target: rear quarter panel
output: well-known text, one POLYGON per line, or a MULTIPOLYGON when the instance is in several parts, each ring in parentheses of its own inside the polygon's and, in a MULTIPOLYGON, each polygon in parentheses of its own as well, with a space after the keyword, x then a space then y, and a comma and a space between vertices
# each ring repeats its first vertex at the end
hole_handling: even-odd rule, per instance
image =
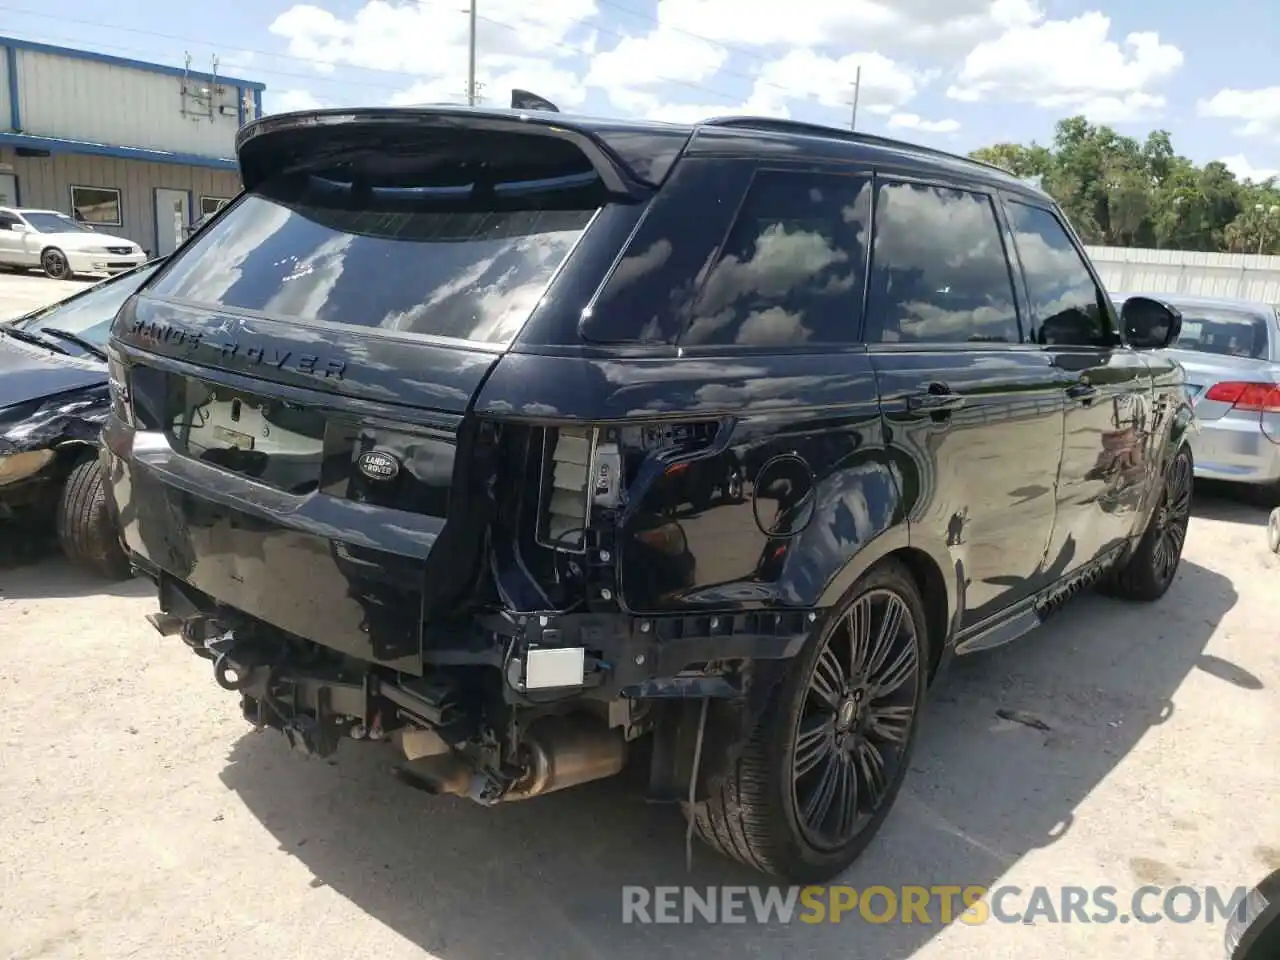
POLYGON ((652 613, 818 606, 833 603, 870 558, 907 544, 898 471, 886 452, 874 376, 866 353, 851 351, 824 355, 736 356, 647 359, 559 357, 511 353, 502 359, 482 389, 475 409, 478 416, 535 420, 543 423, 662 424, 715 420, 724 423, 713 446, 702 452, 700 475, 713 479, 740 469, 744 483, 740 500, 709 492, 701 506, 669 491, 674 477, 660 468, 641 471, 622 514, 619 547, 623 603, 634 612, 652 613), (635 535, 660 523, 678 523, 687 547, 679 578, 656 577, 635 535))

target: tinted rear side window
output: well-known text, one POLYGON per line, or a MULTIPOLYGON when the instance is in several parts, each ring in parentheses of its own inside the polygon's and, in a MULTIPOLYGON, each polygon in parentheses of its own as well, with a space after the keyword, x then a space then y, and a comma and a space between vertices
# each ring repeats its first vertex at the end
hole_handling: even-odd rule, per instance
POLYGON ((386 187, 296 172, 245 196, 183 254, 150 291, 151 295, 321 324, 340 324, 498 344, 509 343, 519 332, 554 275, 598 209, 587 173, 562 184, 489 184, 482 190, 467 184, 386 187))
POLYGON ((1110 320, 1104 306, 1108 300, 1096 283, 1062 223, 1048 210, 1012 201, 1007 208, 1037 330, 1037 340, 1044 344, 1087 346, 1104 346, 1110 342, 1111 330, 1110 320))
POLYGON ((592 311, 581 320, 581 334, 586 340, 603 343, 673 343, 688 322, 707 269, 752 178, 754 167, 749 161, 732 162, 719 158, 692 158, 679 162, 657 197, 653 199, 641 225, 595 301, 592 311))
POLYGON ((695 303, 692 319, 682 338, 682 345, 790 345, 850 343, 858 339, 870 205, 870 181, 862 177, 794 171, 763 171, 755 177, 715 266, 710 270, 695 303))
POLYGON ((1012 280, 998 222, 989 196, 933 186, 887 182, 877 188, 875 234, 866 337, 868 342, 1019 342, 1020 334, 1012 280))
POLYGON ((1182 307, 1183 320, 1180 334, 1173 348, 1218 355, 1258 359, 1267 358, 1269 351, 1269 323, 1265 317, 1246 311, 1215 307, 1211 309, 1182 307))

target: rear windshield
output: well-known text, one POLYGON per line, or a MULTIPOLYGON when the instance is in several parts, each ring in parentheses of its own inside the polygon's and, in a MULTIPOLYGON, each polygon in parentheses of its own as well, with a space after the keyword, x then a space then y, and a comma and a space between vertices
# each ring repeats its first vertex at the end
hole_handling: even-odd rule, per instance
POLYGON ((242 198, 190 246, 149 291, 149 295, 319 324, 339 324, 503 345, 514 339, 600 205, 599 185, 590 169, 572 169, 567 176, 533 179, 512 179, 427 165, 415 172, 413 158, 398 157, 381 167, 367 158, 354 173, 351 164, 320 170, 297 170, 278 177, 242 198))
POLYGON ((1222 309, 1205 310, 1194 308, 1182 308, 1183 318, 1181 332, 1173 348, 1211 354, 1258 359, 1267 357, 1269 349, 1268 321, 1264 317, 1245 311, 1222 309))

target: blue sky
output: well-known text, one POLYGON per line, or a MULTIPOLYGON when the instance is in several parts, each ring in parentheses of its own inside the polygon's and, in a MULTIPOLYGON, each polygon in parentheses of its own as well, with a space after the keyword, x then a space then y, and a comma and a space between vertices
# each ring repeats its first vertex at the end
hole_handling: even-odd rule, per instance
MULTIPOLYGON (((553 0, 541 8, 518 0, 477 0, 479 72, 487 102, 503 104, 512 86, 527 87, 576 112, 675 119, 753 111, 847 126, 855 72, 862 65, 858 127, 962 151, 1001 140, 1049 140, 1056 119, 1079 112, 1136 136, 1158 127, 1172 131, 1177 149, 1199 162, 1226 158, 1241 175, 1280 171, 1280 86, 1275 86, 1274 51, 1280 50, 1280 18, 1242 0, 1140 4, 1132 0, 553 0)), ((6 34, 180 66, 187 51, 204 70, 217 54, 221 73, 265 82, 267 111, 309 106, 430 102, 461 99, 467 74, 467 0, 314 0, 229 0, 214 6, 143 0, 107 7, 84 0, 63 0, 55 7, 26 0, 0 0, 6 34)))

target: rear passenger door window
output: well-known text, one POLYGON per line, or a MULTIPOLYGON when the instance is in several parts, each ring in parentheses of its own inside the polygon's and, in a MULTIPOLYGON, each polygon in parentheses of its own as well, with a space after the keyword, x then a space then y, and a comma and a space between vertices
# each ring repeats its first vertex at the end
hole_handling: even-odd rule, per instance
POLYGON ((935 186, 891 181, 879 184, 876 198, 875 233, 865 338, 870 343, 1017 343, 1021 341, 1012 275, 992 201, 981 194, 935 186))
POLYGON ((869 223, 871 181, 868 177, 803 171, 764 170, 756 174, 716 262, 707 275, 694 305, 693 316, 681 339, 681 346, 790 346, 853 343, 858 339, 869 223))
POLYGON ((1006 206, 1024 278, 1035 327, 1035 338, 1040 344, 1103 347, 1112 345, 1114 340, 1106 296, 1096 282, 1068 232, 1056 215, 1047 209, 1015 201, 1007 201, 1006 206))

